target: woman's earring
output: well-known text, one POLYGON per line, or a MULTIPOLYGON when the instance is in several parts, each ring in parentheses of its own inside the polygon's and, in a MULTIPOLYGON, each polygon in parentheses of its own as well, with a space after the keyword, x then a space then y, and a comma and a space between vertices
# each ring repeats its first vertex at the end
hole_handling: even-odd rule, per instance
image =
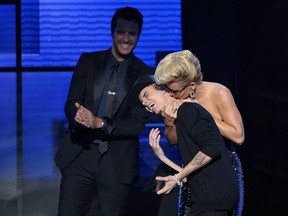
POLYGON ((196 98, 195 94, 195 90, 191 90, 193 91, 190 91, 190 98, 193 100, 197 99, 196 98))

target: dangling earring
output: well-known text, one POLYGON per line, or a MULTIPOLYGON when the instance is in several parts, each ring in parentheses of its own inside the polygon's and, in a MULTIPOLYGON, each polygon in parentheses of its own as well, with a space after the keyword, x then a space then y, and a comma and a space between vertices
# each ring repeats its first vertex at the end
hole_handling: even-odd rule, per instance
POLYGON ((189 94, 190 96, 189 97, 193 100, 197 99, 196 98, 195 94, 195 90, 193 90, 195 89, 191 90, 189 94))

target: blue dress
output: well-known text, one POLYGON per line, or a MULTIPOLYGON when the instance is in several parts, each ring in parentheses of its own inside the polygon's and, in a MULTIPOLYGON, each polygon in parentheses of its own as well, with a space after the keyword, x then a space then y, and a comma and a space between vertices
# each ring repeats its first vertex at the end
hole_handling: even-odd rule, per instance
POLYGON ((232 216, 242 216, 243 209, 244 203, 244 179, 243 171, 240 159, 237 154, 235 150, 234 145, 231 141, 225 140, 227 147, 228 145, 229 151, 229 156, 232 161, 232 163, 233 169, 237 178, 239 191, 239 198, 238 203, 236 207, 233 211, 233 212, 232 216))
POLYGON ((188 215, 190 209, 192 204, 191 205, 190 194, 190 190, 188 185, 187 184, 183 184, 179 187, 178 198, 178 212, 177 216, 184 216, 188 215))

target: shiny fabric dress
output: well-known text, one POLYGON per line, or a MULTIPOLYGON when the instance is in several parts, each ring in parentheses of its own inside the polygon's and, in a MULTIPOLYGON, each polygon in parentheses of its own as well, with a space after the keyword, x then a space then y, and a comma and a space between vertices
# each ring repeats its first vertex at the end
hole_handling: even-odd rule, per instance
POLYGON ((188 215, 189 211, 191 207, 190 192, 190 190, 188 184, 183 183, 179 188, 178 197, 178 212, 177 216, 184 216, 188 215))
POLYGON ((229 156, 232 161, 232 163, 233 169, 237 178, 239 191, 239 198, 238 203, 236 207, 233 211, 233 212, 232 216, 242 216, 243 209, 244 203, 244 178, 243 171, 240 159, 237 154, 235 150, 234 145, 231 141, 225 140, 227 147, 228 145, 229 151, 229 156))

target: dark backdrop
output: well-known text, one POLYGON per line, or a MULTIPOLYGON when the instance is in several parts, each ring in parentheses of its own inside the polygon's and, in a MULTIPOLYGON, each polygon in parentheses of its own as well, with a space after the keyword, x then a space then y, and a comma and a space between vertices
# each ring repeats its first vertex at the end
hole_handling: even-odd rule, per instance
POLYGON ((183 49, 190 49, 200 60, 205 80, 219 82, 229 87, 233 94, 243 118, 246 136, 243 146, 237 148, 243 164, 245 185, 245 201, 244 216, 264 216, 285 215, 288 204, 288 174, 288 144, 287 140, 288 128, 288 86, 287 74, 288 70, 288 1, 280 0, 269 1, 265 0, 182 0, 182 17, 183 49))

